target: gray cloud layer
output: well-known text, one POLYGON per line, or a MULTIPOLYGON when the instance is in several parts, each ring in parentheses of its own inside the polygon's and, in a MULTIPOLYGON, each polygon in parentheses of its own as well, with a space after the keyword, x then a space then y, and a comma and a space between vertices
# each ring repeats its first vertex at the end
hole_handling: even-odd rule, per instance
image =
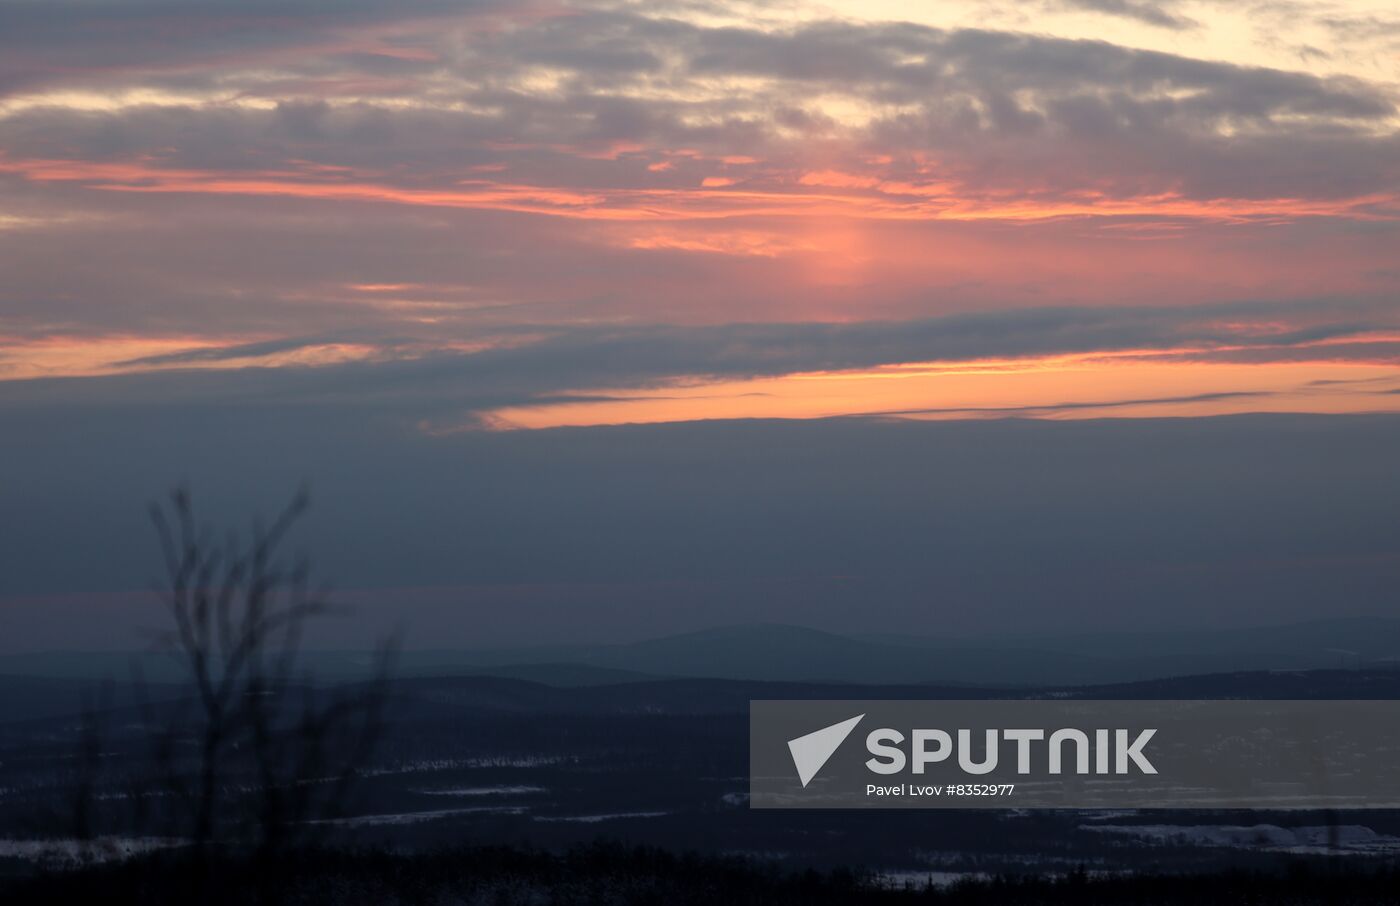
MULTIPOLYGON (((787 423, 747 422, 426 437, 387 430, 355 408, 282 411, 229 404, 181 411, 31 411, 4 416, 22 442, 0 446, 0 468, 26 479, 0 484, 7 543, 0 546, 0 611, 8 644, 40 619, 43 603, 22 596, 64 592, 141 589, 156 568, 157 552, 144 524, 144 503, 183 476, 193 484, 209 519, 241 525, 311 474, 318 502, 304 544, 324 574, 343 590, 427 586, 429 605, 394 591, 360 593, 362 620, 340 631, 363 641, 375 628, 407 618, 413 644, 432 647, 448 639, 510 641, 637 636, 725 623, 777 620, 855 631, 1070 631, 1107 627, 1245 625, 1390 610, 1397 574, 1400 421, 1393 417, 1254 417, 1086 422, 875 423, 864 420, 787 423)), ((99 599, 77 614, 111 646, 133 643, 130 615, 103 610, 99 599)))
MULTIPOLYGON (((110 377, 0 382, 0 412, 66 407, 115 406, 124 409, 237 405, 283 409, 352 408, 402 424, 467 425, 484 410, 574 398, 562 395, 580 388, 662 388, 683 377, 744 378, 808 371, 855 369, 896 363, 1157 349, 1193 361, 1286 361, 1319 358, 1400 361, 1400 343, 1378 340, 1318 350, 1303 345, 1337 339, 1362 340, 1395 324, 1389 304, 1323 300, 1309 302, 1124 309, 1052 309, 971 314, 902 322, 747 324, 711 326, 629 326, 560 328, 529 340, 473 353, 397 354, 393 338, 384 343, 385 358, 317 367, 161 372, 110 377), (1283 317, 1303 324, 1281 333, 1272 323, 1283 317)), ((211 351, 200 349, 146 358, 143 364, 196 364, 226 357, 253 358, 323 344, 334 338, 318 335, 211 351)))
MULTIPOLYGON (((1 243, 0 329, 18 338, 121 333, 293 344, 306 335, 468 339, 488 329, 581 323, 788 319, 795 310, 872 320, 982 309, 1113 301, 1156 306, 1244 297, 1392 292, 1398 275, 1381 265, 1396 241, 1395 187, 1400 181, 1394 87, 1027 34, 829 21, 776 30, 703 26, 671 17, 667 7, 604 9, 438 2, 271 3, 58 0, 0 4, 0 91, 146 89, 162 100, 103 109, 36 103, 0 119, 1 243), (563 222, 520 214, 280 197, 95 191, 87 186, 146 188, 162 173, 189 171, 329 187, 366 184, 416 191, 460 191, 464 182, 565 189, 614 204, 646 192, 641 209, 718 177, 738 191, 795 198, 810 171, 832 169, 886 184, 903 205, 898 185, 950 181, 967 197, 1038 204, 1165 195, 1192 201, 1291 199, 1320 209, 1242 224, 1122 215, 1111 235, 1070 220, 999 233, 997 224, 913 222, 861 224, 877 247, 892 239, 908 248, 966 242, 973 262, 1027 248, 1027 262, 989 274, 950 267, 909 278, 872 271, 859 282, 815 290, 781 260, 629 245, 648 238, 643 229, 619 238, 605 221, 563 222), (1182 236, 1173 273, 1137 279, 1127 264, 1133 227, 1182 236), (1078 256, 1078 267, 1115 274, 1121 283, 1098 294, 1058 276, 1061 259, 1078 256), (351 283, 417 283, 397 309, 344 288, 351 283), (74 161, 72 180, 30 181, 17 161, 74 161), (126 177, 82 176, 82 163, 138 166, 126 177), (855 112, 840 120, 823 104, 834 97, 855 112), (1352 204, 1345 215, 1328 217, 1328 203, 1352 204)), ((786 238, 796 217, 735 214, 700 237, 725 239, 730 227, 786 238)), ((726 212, 723 201, 699 199, 698 210, 726 212)))
POLYGON ((1156 26, 1175 30, 1188 29, 1196 24, 1193 20, 1171 10, 1180 5, 1174 0, 1060 0, 1061 4, 1066 7, 1087 10, 1137 21, 1156 26))
MULTIPOLYGON (((1190 197, 1335 197, 1393 187, 1400 147, 1392 130, 1375 128, 1396 113, 1393 89, 1354 80, 1238 66, 1085 41, 972 30, 944 31, 905 24, 814 23, 780 33, 735 27, 709 28, 662 17, 580 10, 569 16, 533 16, 523 7, 514 27, 480 34, 457 27, 394 33, 380 49, 338 50, 324 43, 327 28, 348 32, 389 18, 377 6, 357 5, 334 17, 315 3, 281 12, 211 7, 209 23, 161 4, 82 24, 95 7, 83 3, 58 27, 63 2, 33 7, 10 28, 12 81, 74 83, 70 69, 40 62, 48 52, 92 52, 90 72, 135 61, 104 60, 113 27, 158 37, 163 16, 195 38, 124 50, 142 64, 116 77, 134 85, 278 99, 274 112, 197 105, 106 114, 39 108, 6 119, 0 143, 13 156, 123 158, 144 154, 170 167, 267 168, 294 158, 364 168, 399 167, 387 178, 404 184, 451 185, 464 166, 505 161, 512 176, 562 185, 690 186, 699 180, 695 166, 666 173, 645 170, 649 154, 609 163, 572 154, 625 142, 652 149, 701 148, 717 154, 754 154, 768 162, 736 173, 756 181, 777 178, 804 142, 848 134, 809 101, 815 89, 877 106, 863 133, 872 151, 936 155, 945 171, 974 186, 1058 192, 1089 187, 1114 193, 1178 190, 1190 197), (548 90, 528 81, 542 66, 558 77, 548 90), (765 79, 738 92, 721 84, 737 77, 765 79), (501 154, 491 146, 524 144, 536 150, 501 154), (231 44, 226 48, 199 49, 203 35, 231 44), (360 99, 330 107, 340 91, 360 99), (394 56, 396 43, 423 56, 394 56), (375 102, 412 100, 409 110, 375 102)), ((404 22, 443 13, 444 5, 429 2, 397 10, 404 22)))

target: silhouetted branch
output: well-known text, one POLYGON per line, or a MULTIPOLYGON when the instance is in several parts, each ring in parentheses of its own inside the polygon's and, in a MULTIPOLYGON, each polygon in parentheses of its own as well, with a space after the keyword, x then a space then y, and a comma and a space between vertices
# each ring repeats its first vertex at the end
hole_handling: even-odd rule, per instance
MULTIPOLYGON (((379 738, 396 645, 381 645, 371 681, 335 690, 318 688, 309 676, 296 677, 308 622, 332 611, 324 588, 312 590, 310 563, 303 557, 287 563, 280 549, 310 504, 304 487, 267 527, 256 522, 246 543, 230 533, 222 544, 198 523, 190 493, 182 486, 150 511, 166 572, 161 594, 172 628, 157 635, 156 644, 175 658, 192 686, 193 700, 155 706, 146 698, 144 681, 138 673, 134 683, 169 833, 189 840, 200 854, 218 840, 251 843, 259 855, 270 856, 325 825, 321 818, 338 813, 379 738)), ((90 829, 93 781, 78 784, 82 799, 74 806, 75 825, 90 829)), ((144 777, 129 780, 135 807, 144 815, 152 801, 152 790, 144 777)), ((92 733, 83 735, 83 753, 100 750, 101 730, 94 716, 92 733)))

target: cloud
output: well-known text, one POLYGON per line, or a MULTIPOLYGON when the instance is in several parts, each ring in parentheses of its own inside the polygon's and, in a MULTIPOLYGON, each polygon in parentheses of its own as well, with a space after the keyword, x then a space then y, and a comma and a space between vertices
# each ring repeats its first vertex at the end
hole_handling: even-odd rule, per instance
MULTIPOLYGON (((803 174, 803 148, 817 143, 845 169, 886 186, 956 183, 964 194, 1017 192, 1040 204, 1086 192, 1114 198, 1177 192, 1189 198, 1332 198, 1390 192, 1397 158, 1394 91, 1384 85, 1205 60, 1090 41, 967 29, 945 30, 913 25, 816 21, 785 29, 713 27, 634 13, 574 9, 566 16, 534 15, 523 7, 509 25, 422 26, 415 17, 442 15, 448 7, 426 2, 389 17, 380 7, 355 5, 334 17, 317 4, 290 9, 288 30, 267 10, 240 13, 217 6, 178 19, 179 28, 257 47, 265 40, 300 48, 269 60, 192 50, 180 41, 141 50, 141 66, 94 91, 138 91, 137 100, 89 109, 40 102, 6 116, 0 147, 8 158, 144 161, 157 182, 160 170, 305 171, 305 162, 348 170, 320 172, 322 182, 372 182, 402 190, 444 190, 472 180, 611 193, 698 188, 708 178, 755 191, 791 194, 803 174), (413 54, 343 52, 319 42, 325 31, 363 27, 413 54), (875 173, 864 160, 874 154, 894 158, 875 173), (747 167, 720 161, 749 156, 747 167)), ((14 23, 31 48, 94 44, 99 54, 114 44, 100 15, 90 28, 49 30, 50 14, 25 6, 37 24, 14 23)), ((11 64, 40 78, 49 70, 27 55, 11 64)), ((157 3, 145 11, 154 21, 176 13, 157 3)), ((144 23, 138 6, 117 20, 144 23)))
POLYGON ((1194 20, 1170 10, 1178 4, 1170 0, 1058 0, 1061 6, 1073 9, 1079 9, 1102 13, 1173 30, 1189 29, 1199 24, 1194 20))
MULTIPOLYGON (((0 604, 7 614, 5 646, 33 643, 46 603, 21 596, 144 588, 159 556, 144 519, 146 501, 186 477, 211 524, 244 526, 310 474, 316 499, 304 539, 320 574, 361 601, 358 621, 336 621, 335 631, 370 639, 379 625, 410 621, 410 644, 430 647, 450 638, 541 641, 587 630, 601 640, 739 622, 788 621, 861 632, 875 622, 929 635, 1016 627, 1027 632, 1201 624, 1253 625, 1393 609, 1400 487, 1393 479, 1400 442, 1400 418, 1260 416, 1217 419, 921 423, 844 419, 804 422, 731 422, 426 437, 388 430, 359 405, 287 411, 228 403, 184 413, 119 409, 6 413, 6 422, 25 442, 0 446, 0 464, 25 480, 0 484, 0 604), (417 587, 437 602, 414 606, 404 587, 417 587)), ((99 645, 137 644, 128 610, 92 605, 75 624, 104 626, 99 645)))
MULTIPOLYGON (((119 4, 94 0, 9 0, 0 6, 0 95, 42 87, 80 84, 114 76, 141 79, 157 72, 204 71, 231 67, 275 64, 310 51, 329 53, 374 48, 374 28, 447 16, 459 20, 474 14, 494 11, 527 15, 530 3, 502 4, 472 0, 408 0, 390 6, 370 0, 195 0, 125 0, 119 4)), ((386 55, 395 45, 383 44, 386 55)))
MULTIPOLYGON (((1360 303, 1327 302, 1122 309, 1048 309, 959 315, 913 321, 539 328, 515 337, 503 329, 493 347, 474 352, 430 351, 387 336, 378 354, 363 360, 315 366, 139 373, 92 378, 0 382, 0 410, 27 411, 57 407, 178 408, 233 404, 283 410, 354 407, 409 430, 422 425, 462 425, 495 409, 587 400, 575 391, 605 388, 657 389, 705 380, 734 380, 808 372, 865 369, 914 362, 954 362, 1091 353, 1126 353, 1169 361, 1273 362, 1342 360, 1400 361, 1400 344, 1368 341, 1369 336, 1395 328, 1393 313, 1360 303), (1292 329, 1279 330, 1281 317, 1298 322, 1292 329)), ((145 358, 139 365, 180 365, 266 356, 327 341, 323 338, 236 345, 222 350, 199 349, 145 358)), ((1170 401, 1224 399, 1236 393, 1209 393, 1170 401)), ((358 342, 374 343, 367 333, 358 342)))
POLYGON ((975 416, 1048 416, 1088 410, 1110 410, 1124 408, 1140 409, 1148 406, 1250 399, 1259 400, 1278 395, 1271 391, 1223 391, 1217 392, 1176 396, 1061 402, 1042 405, 942 408, 938 407, 892 410, 869 414, 873 416, 915 416, 948 415, 975 416))
POLYGON ((233 360, 262 358, 286 352, 296 351, 340 341, 341 337, 326 337, 312 338, 286 338, 257 342, 203 348, 145 356, 117 361, 112 365, 123 368, 223 362, 233 360))
POLYGON ((782 33, 727 29, 696 30, 691 37, 696 46, 688 67, 696 73, 763 75, 805 82, 826 82, 866 88, 876 98, 907 101, 932 90, 943 96, 964 94, 985 99, 1024 90, 1047 97, 1110 90, 1126 98, 1136 96, 1162 113, 1178 112, 1205 120, 1225 114, 1259 118, 1291 112, 1366 119, 1386 117, 1394 112, 1394 101, 1383 89, 1347 79, 1324 79, 1307 74, 1241 66, 1119 46, 1100 41, 1063 39, 968 29, 949 31, 906 25, 859 25, 830 22, 809 25, 782 33), (1192 89, 1197 93, 1175 100, 1169 92, 1192 89))
MULTIPOLYGON (((1400 223, 1394 176, 1400 161, 1393 86, 1036 34, 822 19, 721 24, 666 8, 413 3, 108 4, 61 1, 4 6, 0 60, 28 86, 0 106, 0 203, 18 216, 0 251, 7 286, 0 308, 10 361, 69 343, 92 347, 52 373, 285 361, 323 337, 353 337, 367 361, 279 376, 203 377, 193 382, 266 399, 337 396, 336 379, 376 395, 392 384, 415 412, 470 411, 549 398, 582 387, 648 387, 695 375, 740 378, 943 358, 1139 349, 1216 361, 1310 360, 1322 339, 1345 338, 1326 354, 1390 360, 1383 341, 1360 336, 1388 319, 1318 300, 1301 315, 1286 300, 1392 299, 1397 275, 1388 268, 1400 223), (1239 329, 1200 322, 1230 299, 1267 300, 1281 323, 1239 329), (122 343, 134 337, 160 341, 134 353, 122 343)), ((1139 16, 1178 8, 1123 1, 1097 7, 1139 16)))

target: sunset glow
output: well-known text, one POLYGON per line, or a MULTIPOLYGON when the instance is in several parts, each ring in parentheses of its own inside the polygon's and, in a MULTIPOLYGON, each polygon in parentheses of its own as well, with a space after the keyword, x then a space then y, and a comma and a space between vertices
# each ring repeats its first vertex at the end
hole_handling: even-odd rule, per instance
POLYGON ((939 5, 834 2, 714 7, 609 2, 362 11, 330 25, 314 17, 273 26, 250 13, 237 43, 158 12, 106 20, 102 55, 68 43, 41 67, 23 45, 5 49, 14 77, 0 92, 0 381, 203 373, 422 369, 416 392, 453 403, 413 423, 425 431, 739 418, 1151 417, 1260 411, 1363 412, 1396 408, 1400 219, 1400 27, 1389 4, 1361 0, 1278 10, 1202 2, 1005 4, 965 0, 939 5))
POLYGON ((1185 368, 1177 361, 1159 362, 1149 355, 1142 360, 1111 357, 1060 357, 941 365, 933 363, 864 372, 813 373, 747 381, 669 387, 660 392, 595 390, 580 393, 587 401, 505 409, 487 413, 495 428, 503 429, 741 418, 814 418, 853 415, 927 419, 1019 417, 1053 418, 1164 417, 1251 412, 1400 412, 1400 376, 1392 366, 1322 363, 1251 365, 1196 364, 1185 368))

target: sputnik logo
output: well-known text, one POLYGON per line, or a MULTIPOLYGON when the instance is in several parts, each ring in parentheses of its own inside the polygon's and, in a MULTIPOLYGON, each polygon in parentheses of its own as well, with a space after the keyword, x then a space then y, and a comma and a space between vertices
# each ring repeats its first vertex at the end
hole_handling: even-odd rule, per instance
POLYGON ((861 714, 854 717, 791 740, 787 744, 791 754, 803 788, 807 786, 863 718, 866 714, 861 714))

